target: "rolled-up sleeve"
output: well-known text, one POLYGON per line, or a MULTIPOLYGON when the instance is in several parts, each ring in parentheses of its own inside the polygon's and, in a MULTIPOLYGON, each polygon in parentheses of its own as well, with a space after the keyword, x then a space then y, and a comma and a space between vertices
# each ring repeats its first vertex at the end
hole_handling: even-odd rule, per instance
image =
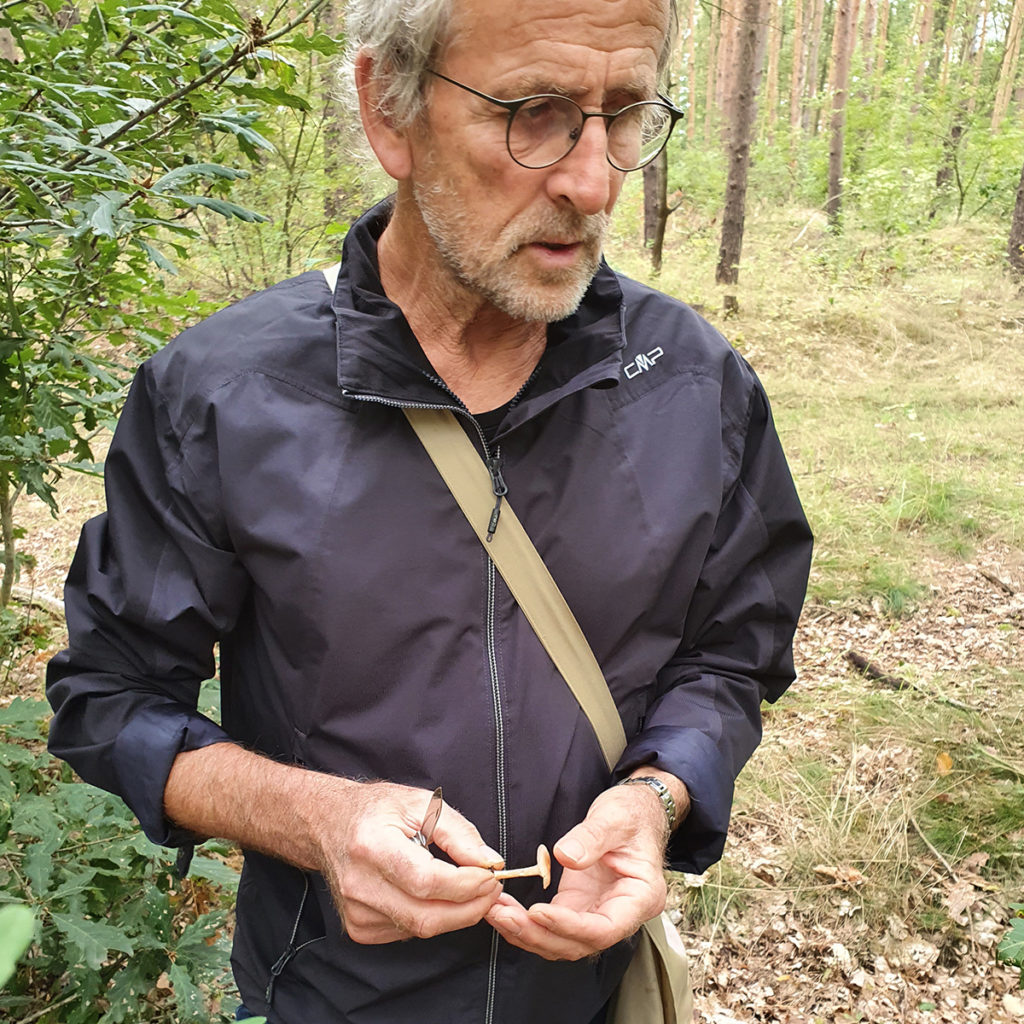
POLYGON ((619 779, 642 765, 655 765, 685 781, 692 801, 690 814, 670 840, 669 865, 678 870, 701 872, 721 857, 730 819, 735 779, 761 739, 761 701, 775 701, 795 678, 791 644, 805 594, 811 554, 811 536, 760 385, 755 383, 749 397, 738 449, 738 472, 726 492, 697 587, 686 616, 683 639, 675 656, 659 674, 656 699, 649 708, 642 731, 631 740, 615 772, 619 779))
POLYGON ((190 496, 183 480, 207 478, 216 494, 215 456, 196 454, 210 464, 188 467, 185 440, 174 426, 148 363, 136 376, 107 458, 105 477, 107 512, 85 524, 64 592, 70 645, 48 665, 47 696, 54 710, 49 739, 50 751, 68 762, 84 780, 119 795, 135 813, 148 837, 155 843, 176 847, 196 838, 168 821, 163 813, 163 791, 176 754, 231 739, 218 724, 196 711, 201 682, 215 673, 214 648, 217 639, 232 628, 248 588, 247 577, 216 518, 190 496))

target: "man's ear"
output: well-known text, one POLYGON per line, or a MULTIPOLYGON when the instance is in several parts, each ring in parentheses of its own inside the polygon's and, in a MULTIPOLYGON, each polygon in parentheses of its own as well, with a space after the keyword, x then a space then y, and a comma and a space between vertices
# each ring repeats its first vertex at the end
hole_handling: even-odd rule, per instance
POLYGON ((375 57, 364 49, 357 56, 355 62, 355 81, 358 93, 361 121, 369 143, 385 172, 398 181, 406 180, 410 176, 412 168, 412 157, 406 130, 396 127, 390 116, 380 108, 380 83, 374 76, 375 57))

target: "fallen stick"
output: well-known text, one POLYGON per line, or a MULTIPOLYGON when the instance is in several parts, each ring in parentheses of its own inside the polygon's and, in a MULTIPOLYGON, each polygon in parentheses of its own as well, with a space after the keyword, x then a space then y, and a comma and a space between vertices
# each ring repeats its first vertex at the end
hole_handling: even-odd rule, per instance
POLYGON ((907 689, 918 689, 915 685, 904 679, 886 673, 876 664, 851 649, 846 654, 846 659, 858 669, 862 674, 886 687, 897 691, 907 689))

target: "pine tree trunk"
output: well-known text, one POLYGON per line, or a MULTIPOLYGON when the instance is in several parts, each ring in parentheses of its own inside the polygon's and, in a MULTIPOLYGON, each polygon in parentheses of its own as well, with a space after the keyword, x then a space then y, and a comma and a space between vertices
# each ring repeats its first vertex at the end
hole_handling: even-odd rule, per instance
MULTIPOLYGON (((864 71, 863 85, 859 92, 866 100, 867 96, 866 88, 874 68, 875 55, 874 46, 874 37, 878 13, 877 0, 865 0, 861 25, 860 42, 864 71)), ((884 4, 886 0, 881 0, 884 4)))
POLYGON ((824 0, 810 0, 813 12, 807 63, 803 124, 805 132, 813 126, 815 135, 817 130, 817 120, 816 101, 820 84, 820 67, 819 63, 825 4, 824 0))
POLYGON ((920 19, 917 29, 917 46, 920 56, 915 75, 915 96, 920 96, 930 57, 931 41, 935 13, 934 6, 934 0, 923 0, 920 9, 920 19))
POLYGON ((842 187, 845 129, 845 114, 853 33, 853 0, 837 0, 833 35, 832 58, 833 69, 832 80, 832 112, 830 130, 828 197, 826 207, 829 223, 833 230, 838 230, 842 208, 842 187))
POLYGON ((789 107, 791 132, 794 138, 793 147, 797 146, 795 140, 802 125, 802 104, 805 68, 804 0, 794 0, 794 15, 789 107))
POLYGON ((1022 167, 1021 179, 1016 195, 1016 200, 1011 225, 1008 244, 1008 257, 1013 278, 1024 287, 1024 167, 1022 167))
POLYGON ((668 219, 670 212, 667 201, 667 179, 668 175, 667 150, 662 150, 658 157, 644 168, 643 174, 644 186, 645 242, 650 249, 653 274, 660 274, 662 267, 664 241, 668 219))
MULTIPOLYGON (((750 158, 750 142, 756 115, 756 96, 758 87, 759 67, 763 52, 763 6, 760 0, 744 0, 737 51, 735 87, 731 90, 735 96, 733 129, 729 151, 729 166, 719 259, 716 271, 716 282, 728 285, 738 283, 745 220, 745 204, 750 158)), ((724 309, 727 314, 738 311, 738 303, 735 295, 724 295, 724 309)))
POLYGON ((940 81, 940 90, 944 93, 948 86, 953 48, 953 38, 958 10, 958 0, 950 0, 945 17, 945 26, 940 81))
POLYGON ((876 102, 881 96, 883 74, 885 69, 885 60, 890 11, 890 0, 881 0, 879 8, 874 51, 874 83, 873 98, 876 102))
POLYGON ((782 13, 779 0, 770 0, 767 5, 770 12, 767 28, 769 36, 767 75, 765 94, 767 136, 769 143, 774 137, 774 129, 777 122, 779 97, 779 68, 782 32, 782 13))
POLYGON ((1024 25, 1024 0, 1015 0, 1008 29, 1002 64, 1000 70, 993 110, 991 128, 993 132, 997 131, 1008 110, 1013 92, 1021 43, 1022 29, 1024 25))
POLYGON ((986 36, 989 10, 988 5, 988 0, 982 0, 980 27, 972 49, 971 61, 973 68, 972 82, 968 100, 968 114, 973 115, 976 111, 984 60, 984 43, 986 36))
POLYGON ((687 92, 689 104, 688 115, 686 121, 686 137, 692 144, 695 140, 697 105, 696 99, 697 91, 696 52, 696 31, 697 11, 699 0, 691 0, 688 15, 687 66, 687 92))
MULTIPOLYGON (((341 222, 347 218, 350 197, 340 181, 342 167, 346 159, 345 128, 341 113, 342 105, 336 96, 335 78, 338 66, 332 60, 324 59, 321 74, 325 106, 322 130, 324 161, 327 183, 324 195, 324 214, 328 223, 341 222)), ((329 0, 321 12, 323 30, 335 38, 344 31, 344 19, 341 0, 329 0)))
POLYGON ((713 121, 717 110, 716 98, 717 94, 717 54, 720 43, 721 27, 721 20, 720 9, 717 3, 711 5, 709 30, 707 40, 707 59, 704 122, 704 145, 710 145, 712 140, 713 121))

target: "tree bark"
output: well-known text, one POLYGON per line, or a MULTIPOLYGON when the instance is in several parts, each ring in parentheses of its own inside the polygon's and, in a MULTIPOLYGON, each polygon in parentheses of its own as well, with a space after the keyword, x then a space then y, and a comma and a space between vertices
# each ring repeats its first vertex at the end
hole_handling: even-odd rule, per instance
POLYGON ((653 274, 660 274, 662 267, 664 241, 668 218, 671 212, 667 202, 667 189, 668 163, 666 150, 662 150, 658 157, 644 168, 645 242, 650 250, 653 274))
MULTIPOLYGON (((745 204, 750 158, 750 141, 756 114, 756 102, 763 35, 761 0, 744 0, 737 51, 735 88, 734 120, 729 151, 729 166, 719 259, 716 271, 716 282, 728 285, 738 283, 745 221, 745 204)), ((724 311, 728 314, 738 311, 738 302, 734 294, 726 294, 723 299, 724 311)))
POLYGON ((842 207, 842 184, 845 130, 845 115, 853 34, 854 0, 837 0, 833 38, 832 54, 833 72, 832 107, 829 161, 828 194, 826 209, 830 226, 835 230, 839 229, 842 207))
POLYGON ((972 41, 971 61, 973 68, 972 82, 968 98, 968 114, 973 115, 976 111, 984 60, 984 44, 986 36, 989 9, 987 0, 982 0, 980 27, 976 39, 972 41))
POLYGON ((721 17, 719 5, 716 3, 711 5, 709 30, 707 40, 707 59, 704 122, 704 145, 711 145, 714 117, 717 107, 716 99, 717 95, 717 52, 720 45, 721 27, 721 17))
MULTIPOLYGON (((324 164, 327 182, 324 198, 324 214, 328 223, 343 222, 347 217, 350 198, 347 190, 341 183, 341 171, 346 157, 345 135, 346 131, 340 102, 336 95, 335 80, 338 68, 336 61, 324 58, 321 74, 325 107, 322 129, 324 164)), ((330 0, 322 10, 322 27, 327 34, 336 38, 344 32, 344 20, 341 0, 330 0)))
POLYGON ((1022 29, 1024 25, 1024 0, 1015 0, 1013 7, 1001 66, 993 109, 991 128, 993 132, 997 131, 1008 110, 1013 92, 1021 43, 1022 29))
POLYGON ((769 0, 767 7, 770 12, 767 28, 768 38, 768 57, 765 106, 767 118, 767 139, 773 141, 778 114, 779 96, 779 71, 782 31, 782 10, 779 0, 769 0))
POLYGON ((1024 167, 1022 167, 1021 177, 1016 196, 1016 200, 1011 225, 1008 244, 1008 256, 1012 278, 1024 287, 1024 167))
POLYGON ((877 101, 881 95, 883 75, 885 68, 885 60, 890 11, 890 0, 881 0, 878 11, 873 63, 874 77, 873 99, 877 101))
POLYGON ((688 114, 686 121, 686 136, 691 143, 695 141, 697 105, 696 40, 696 31, 697 11, 699 0, 691 0, 688 13, 687 64, 687 78, 688 114))
POLYGON ((816 101, 820 85, 820 66, 819 62, 824 16, 825 0, 810 0, 813 12, 805 79, 805 99, 803 117, 803 124, 805 132, 812 128, 817 135, 816 101))
POLYGON ((931 40, 935 14, 934 0, 923 0, 920 10, 920 20, 917 27, 917 46, 920 56, 915 75, 915 95, 920 96, 930 57, 931 47, 931 40))
POLYGON ((802 126, 802 106, 805 66, 804 0, 794 0, 794 14, 791 71, 790 80, 790 127, 794 140, 793 145, 795 149, 795 139, 802 126))

